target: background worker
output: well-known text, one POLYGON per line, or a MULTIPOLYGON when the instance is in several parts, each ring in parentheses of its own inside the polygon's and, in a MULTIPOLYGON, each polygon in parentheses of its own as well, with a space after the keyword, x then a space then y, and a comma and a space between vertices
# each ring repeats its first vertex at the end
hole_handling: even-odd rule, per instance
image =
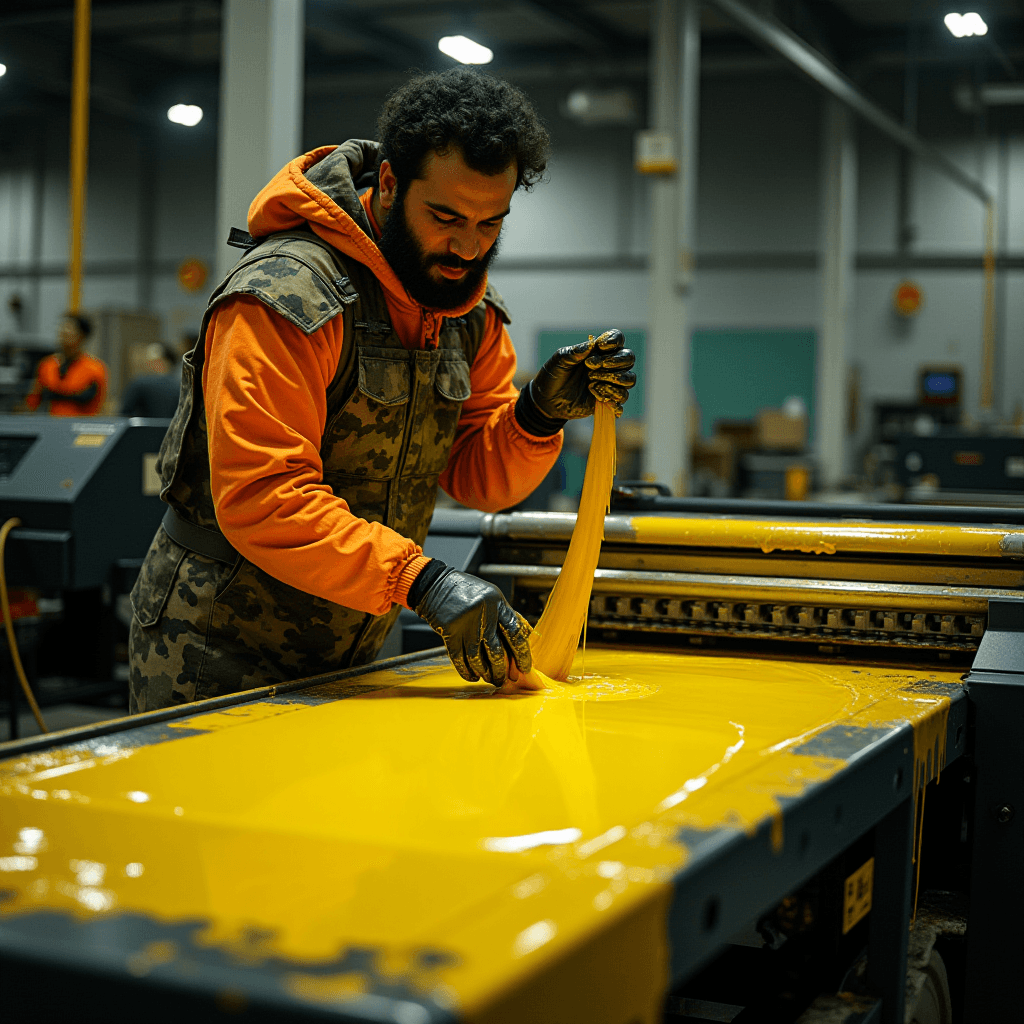
POLYGON ((67 417, 96 415, 101 409, 105 400, 107 388, 107 369, 104 363, 82 351, 92 329, 91 323, 86 317, 73 313, 68 313, 62 318, 59 330, 59 351, 41 360, 37 369, 36 381, 25 399, 26 406, 33 411, 37 410, 42 402, 49 402, 49 415, 67 417))
POLYGON ((128 417, 171 418, 176 410, 180 392, 181 374, 181 364, 167 348, 157 342, 148 347, 144 372, 130 381, 122 396, 119 414, 128 417))
POLYGON ((516 504, 544 478, 558 454, 564 421, 592 414, 597 396, 621 406, 634 382, 633 359, 618 331, 556 354, 520 394, 512 384, 517 360, 507 332, 510 313, 486 277, 515 190, 537 183, 546 164, 547 134, 523 93, 503 81, 462 68, 415 78, 388 99, 378 122, 381 144, 353 141, 312 151, 290 162, 256 198, 249 209, 248 229, 258 243, 215 290, 195 350, 185 357, 183 394, 157 464, 169 509, 147 555, 132 597, 134 613, 130 636, 131 710, 141 711, 362 664, 374 658, 403 605, 416 611, 442 636, 455 668, 465 678, 503 685, 509 661, 530 670, 529 627, 493 585, 422 555, 438 486, 465 505, 491 512, 516 504))

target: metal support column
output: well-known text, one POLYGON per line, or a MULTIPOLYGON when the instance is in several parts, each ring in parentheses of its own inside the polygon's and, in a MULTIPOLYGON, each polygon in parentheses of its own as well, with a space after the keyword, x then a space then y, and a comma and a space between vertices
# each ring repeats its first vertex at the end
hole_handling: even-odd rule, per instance
POLYGON ((248 208, 255 196, 287 162, 300 154, 303 90, 303 57, 304 5, 302 0, 227 0, 223 3, 220 122, 218 146, 218 185, 215 247, 218 279, 234 264, 239 254, 224 243, 232 226, 246 228, 248 208))
POLYGON ((823 217, 821 292, 822 310, 817 357, 816 418, 816 446, 820 467, 820 482, 826 487, 835 487, 845 474, 845 440, 847 417, 846 377, 847 369, 847 340, 855 279, 855 262, 857 159, 853 117, 845 106, 831 96, 825 99, 822 205, 823 217))
POLYGON ((1024 1021, 1019 982, 1020 969, 1024 959, 1024 877, 1024 751, 1019 734, 1024 717, 1024 599, 990 600, 987 628, 966 681, 973 719, 974 804, 971 825, 971 859, 964 1016, 965 1024, 1024 1021))
POLYGON ((651 127, 673 137, 677 170, 672 174, 654 177, 651 183, 651 217, 650 302, 647 346, 645 474, 670 486, 676 495, 687 494, 690 463, 690 366, 687 303, 693 279, 699 104, 700 29, 698 0, 656 0, 653 25, 653 67, 651 94, 651 127))

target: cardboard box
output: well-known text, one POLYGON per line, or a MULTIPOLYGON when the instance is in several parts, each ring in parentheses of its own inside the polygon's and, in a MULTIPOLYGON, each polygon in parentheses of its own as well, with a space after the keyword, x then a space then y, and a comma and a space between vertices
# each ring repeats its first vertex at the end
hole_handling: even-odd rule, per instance
POLYGON ((781 410, 773 409, 761 410, 757 418, 758 445, 761 450, 778 451, 800 451, 806 448, 808 429, 806 416, 791 416, 781 410))

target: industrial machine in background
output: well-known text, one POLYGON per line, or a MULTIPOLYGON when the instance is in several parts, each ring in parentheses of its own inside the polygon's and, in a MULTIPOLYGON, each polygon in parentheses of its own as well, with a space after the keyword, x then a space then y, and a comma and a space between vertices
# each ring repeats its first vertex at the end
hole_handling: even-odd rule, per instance
POLYGON ((962 408, 962 372, 955 366, 925 366, 918 371, 918 401, 910 403, 882 402, 874 406, 873 442, 868 455, 869 472, 877 488, 889 488, 904 501, 923 504, 1024 507, 1024 427, 981 423, 970 426, 965 424, 962 408))
MULTIPOLYGON (((4 555, 7 585, 28 595, 16 625, 23 656, 41 674, 72 682, 56 687, 50 703, 124 690, 124 680, 115 683, 115 663, 126 661, 126 623, 117 619, 118 598, 129 591, 165 509, 159 497, 160 484, 154 464, 169 421, 113 418, 60 418, 41 416, 0 416, 0 523, 16 517, 21 524, 10 533, 4 555)), ((8 685, 5 689, 12 736, 16 735, 18 699, 10 665, 5 665, 8 685)))

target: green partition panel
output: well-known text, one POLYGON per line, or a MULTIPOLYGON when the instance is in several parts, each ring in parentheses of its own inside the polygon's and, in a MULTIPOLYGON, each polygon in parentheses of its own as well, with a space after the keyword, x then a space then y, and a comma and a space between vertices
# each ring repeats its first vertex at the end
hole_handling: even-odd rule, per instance
POLYGON ((806 404, 812 437, 814 422, 815 363, 816 337, 814 330, 694 330, 691 343, 691 379, 701 415, 701 434, 710 437, 717 419, 750 419, 764 408, 778 408, 789 396, 800 396, 806 404))
MULTIPOLYGON (((807 405, 810 433, 813 438, 816 335, 813 330, 715 329, 694 331, 691 340, 691 383, 700 411, 702 436, 711 436, 718 419, 752 419, 762 408, 779 408, 789 396, 800 396, 807 405)), ((625 408, 625 416, 643 418, 646 357, 645 330, 624 330, 627 345, 636 353, 637 384, 625 408)), ((541 330, 538 335, 538 367, 560 347, 584 341, 593 330, 541 330)), ((572 452, 565 452, 563 458, 566 480, 566 493, 579 494, 586 460, 572 452)))
MULTIPOLYGON (((800 396, 807 406, 810 425, 813 433, 816 335, 813 330, 716 329, 694 331, 691 341, 691 381, 701 414, 701 434, 711 436, 717 419, 745 419, 754 417, 762 408, 778 408, 790 396, 800 396)), ((645 330, 624 330, 628 346, 635 352, 638 382, 626 406, 625 415, 642 419, 644 413, 644 386, 646 381, 645 330)), ((586 340, 589 331, 582 330, 541 330, 538 336, 538 366, 560 347, 586 340)))

